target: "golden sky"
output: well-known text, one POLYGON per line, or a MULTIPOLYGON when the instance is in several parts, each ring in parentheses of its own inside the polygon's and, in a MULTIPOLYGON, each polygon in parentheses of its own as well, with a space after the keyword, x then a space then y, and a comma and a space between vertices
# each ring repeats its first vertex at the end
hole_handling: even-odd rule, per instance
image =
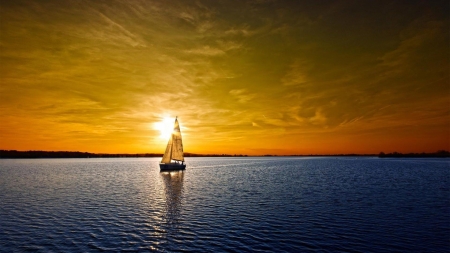
POLYGON ((116 153, 163 153, 167 141, 156 127, 167 117, 179 117, 185 152, 200 153, 257 154, 312 154, 403 152, 432 152, 442 149, 450 150, 450 76, 449 1, 277 1, 273 0, 175 1, 126 0, 96 1, 71 0, 37 1, 3 0, 0 6, 0 149, 33 150, 59 150, 116 153))

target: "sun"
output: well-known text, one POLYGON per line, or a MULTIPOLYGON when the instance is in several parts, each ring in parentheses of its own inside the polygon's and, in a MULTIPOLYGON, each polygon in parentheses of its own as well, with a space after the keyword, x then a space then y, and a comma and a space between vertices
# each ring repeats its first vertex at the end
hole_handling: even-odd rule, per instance
POLYGON ((169 138, 173 130, 174 119, 169 117, 164 117, 161 121, 154 124, 154 129, 159 130, 160 132, 160 138, 167 139, 169 138))

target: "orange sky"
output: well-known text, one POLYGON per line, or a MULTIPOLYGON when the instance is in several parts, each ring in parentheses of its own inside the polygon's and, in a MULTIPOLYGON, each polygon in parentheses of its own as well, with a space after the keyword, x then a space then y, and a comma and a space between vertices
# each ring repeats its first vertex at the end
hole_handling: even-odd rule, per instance
POLYGON ((179 117, 186 152, 260 155, 265 154, 316 154, 402 152, 434 152, 441 149, 450 150, 450 73, 449 6, 447 1, 260 1, 74 1, 18 1, 0 1, 0 149, 31 150, 56 150, 119 153, 163 153, 167 141, 154 125, 168 117, 179 117))

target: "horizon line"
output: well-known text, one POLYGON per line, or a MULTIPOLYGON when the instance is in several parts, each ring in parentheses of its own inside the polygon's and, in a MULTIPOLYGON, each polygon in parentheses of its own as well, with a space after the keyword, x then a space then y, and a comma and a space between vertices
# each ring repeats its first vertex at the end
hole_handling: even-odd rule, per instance
MULTIPOLYGON (((410 152, 406 153, 396 152, 385 153, 382 151, 377 154, 375 153, 345 153, 323 154, 317 154, 312 153, 306 154, 286 154, 282 155, 278 154, 269 154, 271 153, 257 155, 239 154, 215 153, 198 153, 184 152, 185 156, 188 157, 192 156, 201 157, 215 156, 219 157, 223 156, 234 157, 247 157, 282 156, 374 156, 397 155, 414 155, 439 154, 439 153, 448 155, 450 151, 444 150, 439 150, 435 152, 410 152)), ((41 153, 70 153, 77 154, 114 156, 142 156, 149 155, 155 157, 164 155, 161 153, 105 153, 97 152, 75 151, 54 150, 50 151, 46 150, 12 150, 0 149, 0 153, 6 152, 11 153, 15 152, 20 153, 40 152, 41 153)))

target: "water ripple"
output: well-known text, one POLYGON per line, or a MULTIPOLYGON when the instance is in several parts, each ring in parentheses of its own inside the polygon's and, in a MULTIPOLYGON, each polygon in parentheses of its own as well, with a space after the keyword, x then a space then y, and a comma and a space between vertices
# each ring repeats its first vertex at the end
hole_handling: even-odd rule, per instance
POLYGON ((450 231, 449 160, 442 159, 312 158, 192 158, 187 161, 188 169, 183 172, 159 172, 157 159, 68 159, 0 160, 0 252, 81 252, 152 251, 175 252, 181 251, 290 252, 450 252, 450 231))

